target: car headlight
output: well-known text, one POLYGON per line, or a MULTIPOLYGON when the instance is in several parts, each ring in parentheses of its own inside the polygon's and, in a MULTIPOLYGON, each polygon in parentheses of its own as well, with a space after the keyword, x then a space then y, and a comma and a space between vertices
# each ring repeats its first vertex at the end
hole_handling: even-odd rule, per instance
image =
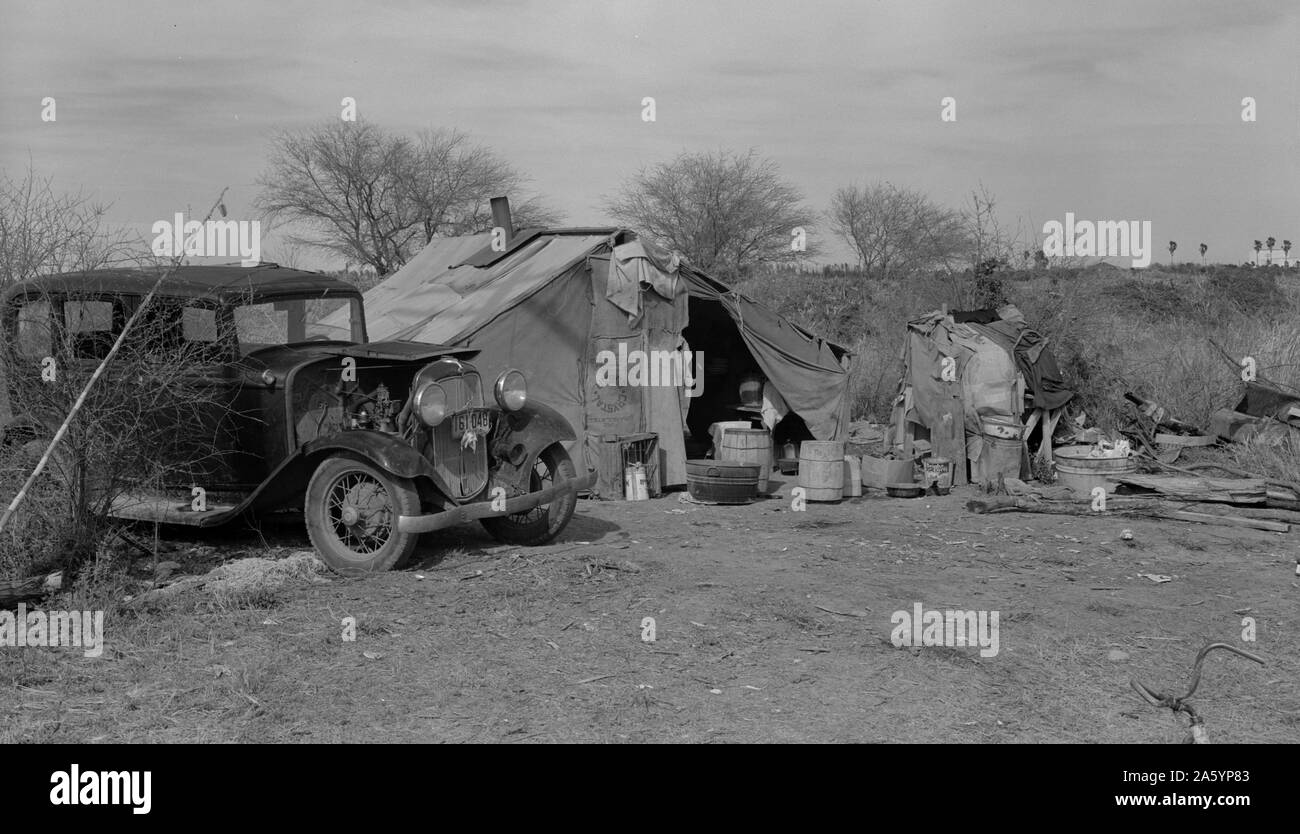
POLYGON ((431 427, 436 426, 443 421, 447 412, 447 396, 445 391, 438 383, 430 382, 420 387, 413 397, 413 406, 420 419, 427 425, 431 427))
POLYGON ((513 412, 523 408, 527 400, 527 388, 524 376, 519 370, 511 369, 501 374, 495 383, 494 390, 495 398, 498 404, 503 410, 513 412))

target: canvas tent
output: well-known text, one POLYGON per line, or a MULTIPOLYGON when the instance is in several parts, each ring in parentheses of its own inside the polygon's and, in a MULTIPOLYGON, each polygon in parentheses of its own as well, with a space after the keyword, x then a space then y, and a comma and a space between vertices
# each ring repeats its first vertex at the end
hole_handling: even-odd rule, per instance
POLYGON ((489 385, 506 368, 519 368, 528 378, 530 397, 555 408, 569 420, 582 440, 588 465, 595 468, 600 437, 653 431, 659 435, 664 485, 684 484, 688 442, 687 433, 698 439, 712 422, 735 418, 739 378, 752 370, 765 376, 769 420, 791 413, 781 425, 797 424, 812 439, 844 439, 848 429, 848 351, 810 333, 678 259, 639 240, 633 232, 612 227, 518 231, 504 251, 493 251, 491 234, 435 239, 402 269, 365 293, 368 328, 372 340, 399 339, 471 347, 481 351, 473 360, 489 385), (690 398, 679 387, 601 384, 598 359, 620 352, 691 350, 704 356, 693 365, 704 372, 702 394, 690 398))
MULTIPOLYGON (((894 412, 892 438, 910 458, 915 441, 927 440, 934 455, 956 461, 977 461, 983 452, 982 418, 991 417, 1021 418, 1029 412, 1027 435, 1040 422, 1048 439, 1062 409, 1074 394, 1064 383, 1047 339, 1026 324, 1020 311, 1011 304, 998 309, 948 313, 936 311, 909 322, 902 352, 903 372, 894 412)), ((955 467, 954 482, 967 483, 966 467, 955 467)))

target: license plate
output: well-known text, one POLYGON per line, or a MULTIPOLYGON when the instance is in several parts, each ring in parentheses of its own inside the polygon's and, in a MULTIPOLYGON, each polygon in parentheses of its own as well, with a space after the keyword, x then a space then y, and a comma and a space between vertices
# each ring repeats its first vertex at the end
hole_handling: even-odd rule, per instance
POLYGON ((453 436, 462 437, 467 433, 478 435, 486 435, 490 429, 491 423, 491 411, 484 409, 474 409, 452 415, 451 428, 453 436))

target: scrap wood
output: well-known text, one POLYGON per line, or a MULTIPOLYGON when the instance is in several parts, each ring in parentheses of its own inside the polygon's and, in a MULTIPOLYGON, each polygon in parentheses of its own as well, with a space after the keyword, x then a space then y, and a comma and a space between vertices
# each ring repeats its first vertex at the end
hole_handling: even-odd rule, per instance
POLYGON ((1201 523, 1250 528, 1268 531, 1285 533, 1290 531, 1290 527, 1287 523, 1269 520, 1248 518, 1240 516, 1221 515, 1187 511, 1173 511, 1166 517, 1173 517, 1178 519, 1201 523))
POLYGON ((1199 428, 1188 423, 1179 420, 1171 416, 1165 408, 1156 403, 1140 398, 1132 392, 1124 392, 1124 398, 1134 404, 1139 409, 1139 413, 1148 418, 1156 427, 1163 426, 1185 434, 1200 434, 1199 428), (1153 406, 1155 413, 1149 415, 1142 409, 1147 406, 1153 406))
POLYGON ((1207 462, 1190 463, 1185 466, 1177 466, 1161 461, 1156 462, 1168 469, 1197 477, 1200 477, 1199 469, 1217 469, 1230 474, 1245 478, 1257 477, 1256 473, 1251 473, 1247 471, 1217 463, 1207 462))
MULTIPOLYGON (((815 608, 830 613, 842 616, 860 618, 866 616, 866 612, 848 612, 836 610, 819 605, 814 605, 815 608)), ((870 611, 869 607, 866 611, 870 611)))
POLYGON ((1184 500, 1225 503, 1263 504, 1268 496, 1264 479, 1247 478, 1243 479, 1227 479, 1203 477, 1182 477, 1171 475, 1154 475, 1120 474, 1113 477, 1120 483, 1153 490, 1161 494, 1184 500))
POLYGON ((1161 433, 1157 433, 1154 439, 1157 444, 1167 446, 1200 447, 1215 445, 1218 441, 1217 437, 1210 435, 1193 435, 1189 436, 1161 433))
MULTIPOLYGON (((1081 502, 1052 500, 1031 496, 989 496, 966 502, 966 509, 970 512, 981 514, 1021 511, 1063 515, 1094 516, 1096 512, 1086 508, 1081 502)), ((1126 508, 1113 510, 1114 514, 1123 515, 1138 514, 1149 508, 1145 507, 1130 506, 1126 508)))
MULTIPOLYGON (((1104 512, 1109 515, 1166 520, 1174 520, 1215 525, 1250 528, 1276 532, 1290 532, 1289 524, 1273 520, 1249 518, 1241 516, 1187 511, 1169 508, 1161 502, 1139 505, 1116 505, 1111 498, 1108 503, 1112 508, 1104 512)), ((1054 501, 1007 497, 988 497, 967 502, 966 509, 973 513, 1026 512, 1080 516, 1095 516, 1100 514, 1081 506, 1054 501)))
MULTIPOLYGON (((1196 505, 1197 511, 1219 515, 1236 515, 1248 518, 1268 519, 1293 523, 1300 523, 1300 513, 1294 510, 1268 507, 1244 506, 1243 507, 1211 504, 1207 505, 1196 505)), ((1186 504, 1175 508, 1180 509, 1191 509, 1192 505, 1186 504)))
MULTIPOLYGON (((1214 469, 1244 478, 1260 478, 1260 475, 1220 463, 1212 462, 1189 463, 1185 467, 1175 466, 1170 463, 1156 459, 1154 462, 1167 469, 1198 477, 1202 477, 1199 470, 1214 469)), ((1268 499, 1271 506, 1274 500, 1300 504, 1300 483, 1265 478, 1268 499)), ((1294 509, 1300 509, 1299 505, 1294 509)))
POLYGON ((17 580, 6 580, 0 581, 0 608, 6 607, 24 602, 34 602, 61 588, 62 584, 62 571, 17 580))
MULTIPOLYGON (((1274 479, 1265 479, 1266 491, 1266 506, 1300 511, 1300 483, 1274 479)), ((1167 466, 1175 470, 1198 476, 1201 469, 1217 469, 1232 474, 1248 478, 1259 478, 1256 474, 1218 463, 1202 462, 1191 464, 1186 468, 1167 466)))
POLYGON ((1212 414, 1210 420, 1210 431, 1217 437, 1230 442, 1239 443, 1250 441, 1279 445, 1287 442, 1291 438, 1290 432, 1300 429, 1300 425, 1277 417, 1251 415, 1229 409, 1219 409, 1212 414))

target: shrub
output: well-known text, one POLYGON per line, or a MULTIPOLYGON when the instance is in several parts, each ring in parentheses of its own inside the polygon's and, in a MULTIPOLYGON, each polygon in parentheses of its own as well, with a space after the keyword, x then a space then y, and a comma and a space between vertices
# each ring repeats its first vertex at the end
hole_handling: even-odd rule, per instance
POLYGON ((72 574, 92 559, 117 525, 109 515, 114 503, 133 490, 151 492, 193 482, 204 471, 222 466, 213 449, 226 447, 218 438, 232 427, 220 387, 205 386, 189 373, 197 366, 212 366, 212 342, 181 339, 178 310, 169 310, 165 301, 154 301, 156 315, 142 316, 100 378, 87 388, 98 363, 85 355, 106 357, 113 329, 79 329, 71 324, 48 331, 49 324, 79 309, 77 326, 95 311, 113 322, 116 314, 91 305, 113 306, 99 293, 83 298, 45 293, 37 282, 27 298, 36 311, 19 330, 19 344, 3 344, 3 364, 13 371, 11 406, 22 427, 6 433, 3 458, 5 506, 26 481, 60 425, 86 390, 85 400, 0 538, 0 568, 12 572, 63 569, 72 574), (42 374, 48 359, 54 359, 52 379, 42 374))

